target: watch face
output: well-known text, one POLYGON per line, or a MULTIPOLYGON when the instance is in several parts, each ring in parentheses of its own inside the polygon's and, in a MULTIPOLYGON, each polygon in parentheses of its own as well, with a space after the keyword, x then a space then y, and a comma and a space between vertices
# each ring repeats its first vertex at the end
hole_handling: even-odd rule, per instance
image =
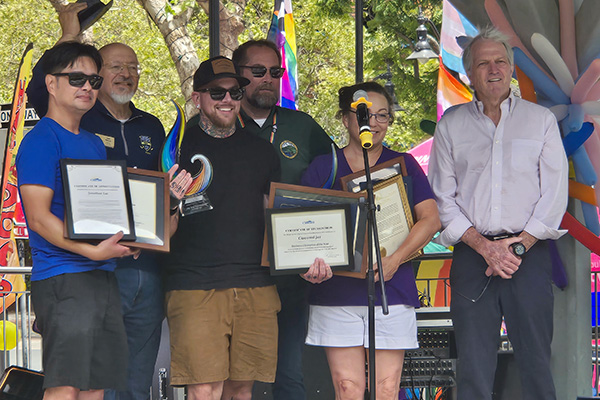
POLYGON ((521 256, 525 254, 526 250, 525 246, 521 243, 515 243, 511 245, 514 254, 518 256, 521 256))

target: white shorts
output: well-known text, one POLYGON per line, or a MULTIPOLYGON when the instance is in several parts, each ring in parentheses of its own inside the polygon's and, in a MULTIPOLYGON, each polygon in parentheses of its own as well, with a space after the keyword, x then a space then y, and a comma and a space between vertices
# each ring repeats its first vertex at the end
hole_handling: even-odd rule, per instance
MULTIPOLYGON (((310 305, 309 323, 306 344, 317 346, 332 347, 348 347, 363 346, 368 349, 368 306, 320 306, 310 305)), ((389 315, 383 315, 381 306, 375 307, 375 318, 376 348, 383 350, 414 349, 418 348, 416 318, 414 307, 403 305, 391 305, 389 309, 389 315)))

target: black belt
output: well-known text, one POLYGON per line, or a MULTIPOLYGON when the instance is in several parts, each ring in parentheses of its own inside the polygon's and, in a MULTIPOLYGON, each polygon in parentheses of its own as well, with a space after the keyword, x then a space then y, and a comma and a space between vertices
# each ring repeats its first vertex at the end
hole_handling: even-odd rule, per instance
POLYGON ((483 235, 486 239, 494 241, 499 240, 515 237, 519 236, 522 232, 519 232, 515 233, 501 233, 494 235, 483 235))

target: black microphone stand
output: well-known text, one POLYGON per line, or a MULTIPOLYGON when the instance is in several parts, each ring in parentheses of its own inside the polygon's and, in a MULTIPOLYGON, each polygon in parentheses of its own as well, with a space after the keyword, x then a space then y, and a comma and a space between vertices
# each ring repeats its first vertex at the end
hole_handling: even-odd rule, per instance
POLYGON ((379 245, 379 240, 376 221, 376 207, 374 199, 373 184, 371 177, 368 154, 368 150, 363 147, 363 155, 365 168, 367 199, 366 205, 367 213, 367 258, 368 310, 368 326, 369 348, 368 353, 369 375, 369 400, 376 400, 376 379, 375 356, 375 279, 373 265, 372 249, 374 245, 378 268, 380 287, 381 285, 381 301, 383 314, 388 316, 389 312, 385 287, 383 266, 381 260, 381 253, 379 245))

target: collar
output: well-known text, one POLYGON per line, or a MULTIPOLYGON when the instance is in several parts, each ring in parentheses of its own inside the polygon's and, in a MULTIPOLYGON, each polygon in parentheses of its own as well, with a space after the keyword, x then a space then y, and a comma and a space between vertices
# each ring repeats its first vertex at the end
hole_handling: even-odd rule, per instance
MULTIPOLYGON (((97 100, 94 106, 98 111, 104 115, 105 115, 116 121, 118 121, 108 110, 105 106, 101 101, 97 100)), ((129 107, 132 112, 132 114, 128 121, 137 118, 142 117, 143 114, 141 110, 137 109, 132 101, 128 103, 129 107)))
MULTIPOLYGON (((254 125, 258 126, 255 122, 253 118, 248 115, 243 109, 244 108, 240 108, 240 112, 238 115, 238 122, 241 128, 243 128, 249 123, 256 124, 254 125)), ((266 126, 270 126, 272 125, 273 117, 274 113, 281 107, 278 106, 273 106, 266 120, 265 126, 264 124, 262 128, 265 128, 266 126)))
MULTIPOLYGON (((510 114, 516 105, 517 99, 513 93, 511 89, 508 96, 505 100, 500 103, 501 110, 505 110, 507 109, 510 114)), ((478 99, 476 93, 474 93, 472 102, 475 108, 474 110, 476 114, 480 117, 484 115, 483 110, 484 112, 484 107, 483 102, 478 99)))

